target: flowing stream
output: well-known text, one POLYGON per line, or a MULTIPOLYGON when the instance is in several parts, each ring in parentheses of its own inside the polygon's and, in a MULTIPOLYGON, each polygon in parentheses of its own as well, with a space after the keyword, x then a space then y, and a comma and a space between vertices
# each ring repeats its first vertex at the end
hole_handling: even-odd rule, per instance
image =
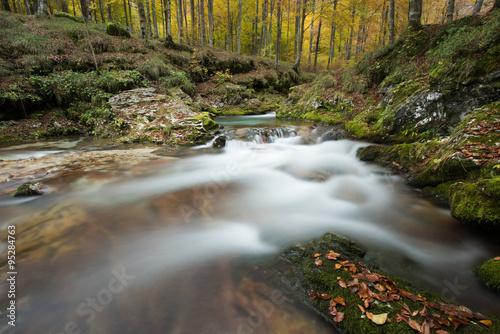
POLYGON ((471 269, 499 253, 498 234, 482 232, 464 225, 451 218, 448 210, 435 205, 404 185, 399 178, 378 167, 360 162, 355 156, 356 150, 366 144, 344 140, 323 142, 317 128, 312 124, 277 120, 270 114, 265 116, 221 117, 217 121, 225 126, 227 142, 224 149, 212 149, 211 144, 174 151, 155 152, 159 146, 139 144, 116 148, 80 139, 54 142, 39 146, 16 146, 1 148, 0 201, 2 287, 0 332, 15 333, 335 333, 330 325, 296 301, 298 293, 276 284, 262 267, 285 247, 334 232, 358 241, 368 249, 368 255, 378 259, 383 267, 478 311, 500 314, 500 298, 480 285, 471 269), (6 324, 7 292, 5 258, 7 225, 16 226, 16 328, 6 324), (26 174, 38 179, 46 178, 47 194, 37 197, 12 199, 13 192, 26 178, 26 174))

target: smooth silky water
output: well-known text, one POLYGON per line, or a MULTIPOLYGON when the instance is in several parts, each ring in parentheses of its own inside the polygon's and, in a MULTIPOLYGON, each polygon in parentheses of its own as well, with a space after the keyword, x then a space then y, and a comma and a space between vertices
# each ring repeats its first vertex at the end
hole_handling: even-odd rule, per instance
MULTIPOLYGON (((12 333, 335 333, 330 325, 296 301, 297 293, 275 283, 264 267, 285 247, 334 232, 358 241, 368 249, 368 255, 377 258, 384 267, 478 311, 500 314, 500 298, 480 285, 471 269, 500 252, 496 236, 470 228, 451 218, 448 211, 433 204, 402 184, 399 178, 378 167, 360 162, 355 156, 356 150, 366 144, 347 140, 323 142, 312 124, 278 120, 272 115, 222 118, 216 120, 225 126, 226 148, 219 150, 210 149, 210 144, 168 153, 155 154, 158 145, 128 145, 126 151, 115 149, 91 150, 83 144, 55 146, 0 148, 0 155, 14 151, 24 157, 37 157, 25 167, 1 171, 15 179, 16 172, 33 170, 37 177, 49 176, 47 195, 27 199, 11 199, 12 194, 18 184, 6 181, 0 185, 0 214, 2 226, 2 254, 6 253, 6 226, 15 224, 17 255, 16 328, 6 325, 7 294, 3 292, 0 298, 3 313, 0 332, 12 333)), ((5 256, 2 265, 2 292, 7 290, 5 256)))

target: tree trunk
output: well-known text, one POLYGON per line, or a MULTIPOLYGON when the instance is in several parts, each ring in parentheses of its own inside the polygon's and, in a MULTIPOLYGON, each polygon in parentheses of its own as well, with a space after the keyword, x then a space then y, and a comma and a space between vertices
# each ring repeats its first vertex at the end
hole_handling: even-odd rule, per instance
POLYGON ((110 4, 107 4, 106 8, 107 12, 108 22, 112 22, 113 18, 112 20, 112 9, 110 4))
POLYGON ((101 22, 104 23, 105 23, 105 17, 104 8, 102 4, 102 0, 98 0, 99 7, 101 18, 101 22))
POLYGON ((157 19, 156 7, 155 0, 152 0, 151 3, 152 12, 152 16, 154 32, 154 38, 159 38, 158 26, 157 19))
POLYGON ((352 43, 354 31, 355 16, 356 12, 355 5, 353 5, 352 15, 352 19, 350 29, 350 36, 347 45, 346 60, 350 60, 351 59, 352 47, 352 43))
MULTIPOLYGON (((29 4, 29 0, 24 0, 24 4, 26 9, 26 13, 27 15, 31 15, 30 7, 29 4)), ((3 3, 3 1, 7 1, 6 0, 2 0, 2 5, 3 3)))
POLYGON ((297 55, 295 61, 293 65, 293 69, 297 72, 300 66, 302 51, 303 45, 304 29, 306 14, 307 0, 304 0, 302 10, 302 15, 300 27, 300 34, 298 46, 297 55))
MULTIPOLYGON (((289 47, 289 40, 290 24, 290 20, 291 4, 291 0, 288 0, 287 13, 287 25, 286 42, 286 53, 288 53, 289 47)), ((282 16, 284 15, 282 14, 281 14, 282 16)), ((281 49, 280 52, 281 54, 281 49)))
POLYGON ((227 20, 228 28, 227 26, 228 36, 228 51, 232 51, 232 29, 230 11, 230 5, 229 0, 227 0, 227 20))
POLYGON ((300 17, 301 0, 297 0, 296 3, 297 4, 296 9, 295 26, 295 30, 294 49, 294 58, 296 58, 297 57, 299 40, 300 38, 300 21, 301 15, 300 17))
POLYGON ((277 30, 276 35, 275 56, 275 70, 279 69, 278 68, 278 64, 280 59, 281 47, 281 35, 282 25, 281 14, 282 16, 281 9, 281 0, 277 0, 277 30))
POLYGON ((421 25, 422 7, 422 1, 424 0, 410 0, 409 2, 408 23, 408 28, 413 28, 417 27, 421 25))
POLYGON ((395 0, 390 0, 389 11, 389 44, 392 45, 394 44, 395 38, 395 0))
POLYGON ((191 24, 191 44, 193 45, 195 44, 196 34, 196 23, 195 8, 195 4, 194 0, 190 0, 190 6, 191 24))
POLYGON ((137 3, 139 15, 140 23, 140 30, 139 37, 142 38, 146 38, 147 36, 147 22, 146 15, 145 11, 144 4, 143 0, 138 0, 137 3))
POLYGON ((10 5, 8 0, 1 0, 2 8, 2 9, 6 11, 11 12, 11 10, 10 5))
POLYGON ((313 44, 313 40, 314 34, 313 36, 314 30, 315 11, 315 0, 313 0, 312 5, 312 16, 310 28, 309 52, 308 59, 308 69, 310 72, 311 62, 312 48, 313 44))
POLYGON ((48 7, 47 0, 39 0, 39 7, 38 5, 37 15, 42 16, 47 16, 49 15, 48 11, 48 7))
MULTIPOLYGON (((315 50, 314 65, 314 69, 313 70, 315 74, 317 70, 317 62, 319 47, 320 37, 321 33, 322 21, 322 13, 320 9, 320 19, 318 27, 318 31, 316 41, 315 50)), ((320 5, 321 7, 321 4, 320 5)))
POLYGON ((126 0, 123 0, 123 4, 125 16, 126 24, 127 28, 129 25, 128 14, 127 9, 127 5, 126 0))
POLYGON ((258 54, 259 42, 258 33, 259 15, 259 0, 256 0, 256 11, 254 24, 254 37, 253 35, 254 41, 254 47, 253 54, 257 55, 258 54))
POLYGON ((240 54, 241 54, 241 44, 242 26, 242 0, 239 0, 238 7, 238 42, 237 53, 240 54))
MULTIPOLYGON (((81 8, 82 17, 86 20, 92 19, 91 18, 91 17, 88 4, 87 5, 87 0, 80 0, 81 8)), ((40 2, 42 1, 46 1, 44 0, 40 0, 40 2)))
POLYGON ((269 26, 268 32, 269 31, 268 35, 267 40, 269 44, 269 57, 271 57, 272 51, 272 44, 273 46, 272 40, 273 42, 272 35, 272 16, 274 8, 274 0, 269 0, 271 1, 270 4, 269 18, 269 22, 268 26, 269 26))
POLYGON ((330 36, 329 53, 327 65, 327 70, 329 70, 330 64, 332 61, 334 57, 335 53, 335 43, 336 25, 336 21, 335 23, 337 11, 337 6, 338 0, 334 0, 334 5, 332 19, 331 29, 330 36))
POLYGON ((455 9, 455 0, 448 0, 448 5, 447 9, 446 22, 451 23, 453 20, 455 9))
POLYGON ((178 39, 179 43, 182 43, 183 39, 183 23, 182 4, 181 0, 177 0, 176 5, 177 21, 178 39))
POLYGON ((262 53, 264 58, 266 54, 267 32, 267 10, 268 0, 264 0, 263 4, 262 17, 262 22, 261 35, 260 42, 259 55, 261 55, 261 51, 262 53))
POLYGON ((206 28, 205 13, 204 6, 205 8, 204 1, 205 0, 200 0, 200 7, 201 25, 201 37, 202 45, 205 45, 206 43, 206 28))
POLYGON ((166 23, 165 22, 166 28, 166 34, 168 36, 166 37, 171 36, 171 1, 169 0, 163 0, 164 2, 165 19, 166 23))
POLYGON ((213 42, 213 0, 207 0, 209 27, 209 46, 213 47, 214 43, 213 42))
POLYGON ((152 37, 152 26, 151 17, 150 4, 149 0, 146 0, 146 12, 147 30, 147 36, 148 38, 152 37))
POLYGON ((129 13, 130 27, 130 33, 133 34, 134 34, 133 22, 132 9, 131 0, 128 0, 128 9, 129 13))

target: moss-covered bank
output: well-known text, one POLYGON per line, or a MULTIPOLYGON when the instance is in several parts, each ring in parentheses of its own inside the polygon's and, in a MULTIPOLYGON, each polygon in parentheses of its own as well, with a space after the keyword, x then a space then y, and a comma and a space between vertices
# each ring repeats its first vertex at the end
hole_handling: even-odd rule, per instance
POLYGON ((439 328, 450 333, 500 333, 500 321, 493 317, 484 317, 463 307, 454 305, 433 292, 419 288, 404 280, 381 271, 374 261, 366 257, 363 247, 342 237, 331 234, 327 234, 318 240, 310 241, 307 245, 290 247, 283 252, 277 266, 279 277, 288 284, 303 291, 302 301, 309 305, 343 333, 408 333, 419 332, 414 328, 423 328, 428 325, 434 331, 439 328), (378 321, 383 319, 383 324, 376 324, 370 317, 378 321))

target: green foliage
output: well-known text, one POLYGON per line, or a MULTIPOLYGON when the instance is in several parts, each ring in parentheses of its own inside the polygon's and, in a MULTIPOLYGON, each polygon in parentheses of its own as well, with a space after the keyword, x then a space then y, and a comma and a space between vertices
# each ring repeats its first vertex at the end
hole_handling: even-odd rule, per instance
POLYGON ((342 74, 342 90, 347 93, 364 93, 368 87, 369 84, 367 75, 361 74, 356 74, 356 69, 353 67, 349 67, 344 70, 342 74))
POLYGON ((115 127, 117 131, 126 127, 126 126, 123 122, 117 121, 114 117, 113 111, 109 105, 98 106, 94 106, 87 103, 78 102, 66 110, 66 116, 68 119, 76 121, 83 125, 90 130, 93 135, 99 135, 105 133, 107 126, 115 127))
POLYGON ((147 59, 137 67, 137 70, 146 77, 151 80, 157 80, 161 77, 167 76, 170 73, 171 69, 160 56, 156 56, 147 59))
POLYGON ((166 90, 169 88, 177 87, 181 88, 184 93, 191 95, 194 93, 195 84, 190 80, 185 72, 179 71, 171 70, 169 75, 164 76, 160 78, 160 87, 166 90))

